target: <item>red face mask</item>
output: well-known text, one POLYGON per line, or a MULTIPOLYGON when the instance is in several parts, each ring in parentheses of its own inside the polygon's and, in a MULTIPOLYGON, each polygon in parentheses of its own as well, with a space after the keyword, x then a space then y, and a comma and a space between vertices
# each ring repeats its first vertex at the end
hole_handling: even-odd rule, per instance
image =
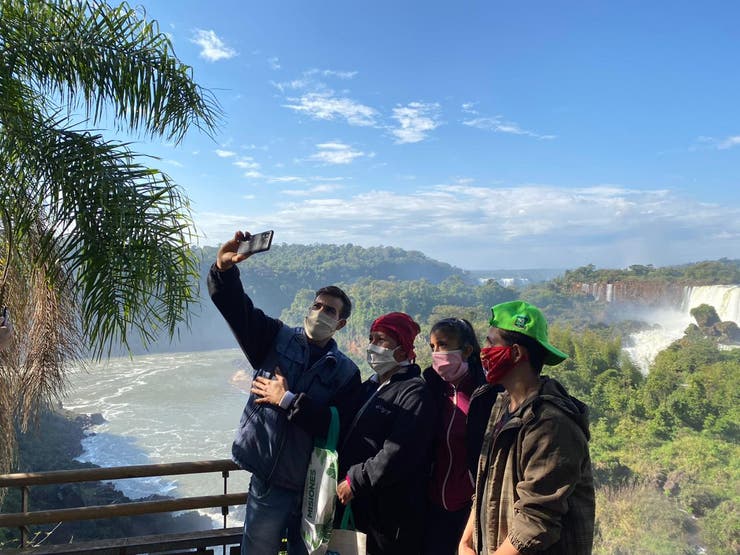
POLYGON ((488 383, 495 384, 500 382, 514 367, 512 346, 496 346, 492 347, 486 347, 481 349, 481 359, 482 365, 486 373, 486 379, 488 383))

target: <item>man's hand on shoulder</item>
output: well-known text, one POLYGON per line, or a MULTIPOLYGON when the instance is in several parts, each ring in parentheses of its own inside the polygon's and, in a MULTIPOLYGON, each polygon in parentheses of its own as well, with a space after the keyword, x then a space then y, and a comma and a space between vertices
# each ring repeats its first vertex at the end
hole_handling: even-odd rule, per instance
POLYGON ((237 231, 232 239, 223 243, 219 249, 216 261, 217 270, 224 271, 228 270, 236 264, 248 258, 250 255, 238 254, 237 251, 241 242, 247 240, 252 236, 249 232, 237 231))

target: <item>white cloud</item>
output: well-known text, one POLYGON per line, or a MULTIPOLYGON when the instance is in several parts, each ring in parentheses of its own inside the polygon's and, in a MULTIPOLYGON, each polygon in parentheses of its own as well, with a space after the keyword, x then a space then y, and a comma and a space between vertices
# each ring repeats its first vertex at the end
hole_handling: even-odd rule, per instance
POLYGON ((200 57, 212 62, 224 59, 230 59, 237 55, 236 50, 225 45, 222 39, 218 37, 213 30, 208 30, 196 29, 193 38, 190 40, 201 47, 200 57))
POLYGON ((263 174, 258 171, 251 170, 244 173, 244 177, 245 177, 252 179, 258 179, 264 177, 263 174))
POLYGON ((312 187, 306 189, 302 189, 282 190, 281 193, 288 196, 293 196, 304 197, 333 192, 341 188, 340 186, 336 185, 325 184, 312 187))
POLYGON ((342 80, 349 80, 354 78, 359 73, 356 71, 342 71, 326 69, 323 70, 314 68, 304 71, 299 78, 283 82, 272 82, 270 83, 282 92, 288 89, 304 89, 313 92, 326 91, 329 87, 319 78, 322 77, 336 78, 342 80))
POLYGON ((297 98, 287 98, 290 103, 283 106, 298 112, 305 114, 315 119, 328 120, 333 120, 337 118, 344 118, 350 125, 361 126, 375 126, 377 113, 373 108, 366 106, 348 98, 339 97, 335 96, 333 91, 323 91, 321 92, 309 92, 297 98))
POLYGON ((176 160, 172 159, 163 159, 162 161, 167 164, 177 167, 184 167, 184 164, 176 160))
MULTIPOLYGON (((415 191, 403 192, 382 188, 358 194, 340 194, 341 190, 327 191, 332 197, 316 198, 316 193, 284 192, 287 199, 278 207, 261 209, 255 216, 255 227, 272 228, 280 221, 280 240, 287 242, 353 243, 364 246, 389 245, 421 251, 432 257, 469 269, 534 268, 572 268, 590 263, 610 268, 649 263, 660 265, 731 256, 740 251, 740 208, 735 204, 713 205, 667 190, 642 190, 610 185, 575 188, 563 188, 544 185, 500 186, 477 186, 464 179, 452 183, 419 187, 415 191)), ((220 227, 223 222, 199 222, 199 228, 220 227)), ((216 238, 228 237, 237 227, 230 226, 216 238)))
POLYGON ((729 136, 724 138, 720 138, 705 136, 699 136, 696 140, 695 144, 689 147, 689 151, 714 150, 728 150, 740 145, 740 135, 733 136, 729 136))
MULTIPOLYGON (((334 96, 334 92, 321 78, 334 78, 342 80, 349 80, 354 78, 359 73, 356 71, 339 71, 326 69, 322 70, 314 68, 304 71, 299 78, 281 82, 270 81, 282 94, 289 90, 302 91, 306 97, 309 94, 320 94, 330 96, 334 96)), ((288 101, 295 102, 299 100, 295 98, 289 98, 288 101)))
POLYGON ((353 150, 351 146, 338 142, 330 142, 316 145, 319 150, 308 158, 311 160, 329 164, 338 165, 343 164, 349 164, 359 157, 365 156, 364 152, 353 150))
POLYGON ((293 79, 295 80, 280 82, 270 81, 270 84, 276 88, 282 93, 286 92, 286 90, 293 90, 304 89, 311 85, 311 81, 307 79, 293 79))
POLYGON ((541 140, 551 140, 556 138, 556 135, 547 134, 543 134, 523 129, 516 123, 504 121, 500 115, 495 117, 479 117, 463 121, 464 125, 480 129, 493 131, 495 132, 512 134, 532 137, 541 140))
POLYGON ((268 59, 268 64, 272 70, 277 70, 281 69, 281 66, 279 62, 279 58, 277 57, 272 57, 268 59))
POLYGON ((412 102, 405 106, 397 107, 393 109, 393 117, 401 126, 391 131, 396 138, 396 143, 415 143, 426 139, 428 134, 440 125, 439 118, 439 105, 435 103, 428 104, 417 102, 412 102))
POLYGON ((271 176, 266 179, 272 183, 290 183, 301 182, 305 181, 305 177, 293 176, 271 176))
POLYGON ((474 115, 475 115, 479 114, 476 108, 477 104, 477 102, 464 102, 461 107, 463 112, 474 115))
POLYGON ((236 153, 232 151, 221 149, 216 149, 215 152, 217 156, 223 158, 227 158, 232 157, 236 155, 236 153))
POLYGON ((717 148, 721 150, 732 148, 736 146, 740 145, 740 135, 728 137, 721 141, 717 144, 717 148))
POLYGON ((254 161, 254 159, 250 157, 242 157, 234 162, 234 165, 240 168, 245 169, 250 169, 252 170, 260 168, 260 164, 254 161))
POLYGON ((326 77, 336 77, 343 80, 348 80, 353 78, 359 73, 356 71, 344 71, 330 70, 326 69, 324 70, 312 70, 308 73, 318 73, 326 77))

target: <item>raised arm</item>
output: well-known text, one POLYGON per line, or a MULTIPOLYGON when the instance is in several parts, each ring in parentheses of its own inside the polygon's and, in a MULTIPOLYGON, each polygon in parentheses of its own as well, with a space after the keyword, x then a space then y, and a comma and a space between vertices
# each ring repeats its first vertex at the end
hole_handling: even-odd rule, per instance
POLYGON ((244 260, 249 256, 236 253, 239 243, 248 235, 238 231, 232 240, 226 242, 220 247, 216 262, 211 268, 207 279, 208 289, 212 300, 227 322, 240 346, 254 368, 259 367, 264 360, 282 323, 277 319, 265 315, 263 311, 255 307, 252 301, 244 291, 239 275, 239 269, 234 265, 244 260))

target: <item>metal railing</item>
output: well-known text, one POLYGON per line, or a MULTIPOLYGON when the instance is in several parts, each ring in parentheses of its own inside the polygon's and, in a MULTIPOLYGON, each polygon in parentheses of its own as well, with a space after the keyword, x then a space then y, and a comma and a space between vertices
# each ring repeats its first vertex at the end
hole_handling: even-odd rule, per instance
POLYGON ((228 493, 228 478, 231 471, 240 469, 229 459, 207 461, 144 465, 0 475, 0 487, 17 488, 21 491, 21 512, 0 514, 0 528, 20 528, 21 549, 28 547, 29 526, 73 521, 141 515, 206 508, 220 508, 224 519, 223 530, 152 536, 119 540, 105 540, 98 542, 86 542, 77 549, 70 543, 63 549, 58 546, 45 547, 43 552, 54 553, 138 553, 195 547, 201 550, 209 545, 222 545, 227 539, 232 540, 241 532, 237 528, 227 529, 227 517, 230 506, 244 505, 247 492, 228 493), (29 491, 32 486, 108 480, 206 473, 221 472, 223 479, 223 494, 151 501, 137 501, 126 503, 51 510, 32 511, 29 507, 29 491))

